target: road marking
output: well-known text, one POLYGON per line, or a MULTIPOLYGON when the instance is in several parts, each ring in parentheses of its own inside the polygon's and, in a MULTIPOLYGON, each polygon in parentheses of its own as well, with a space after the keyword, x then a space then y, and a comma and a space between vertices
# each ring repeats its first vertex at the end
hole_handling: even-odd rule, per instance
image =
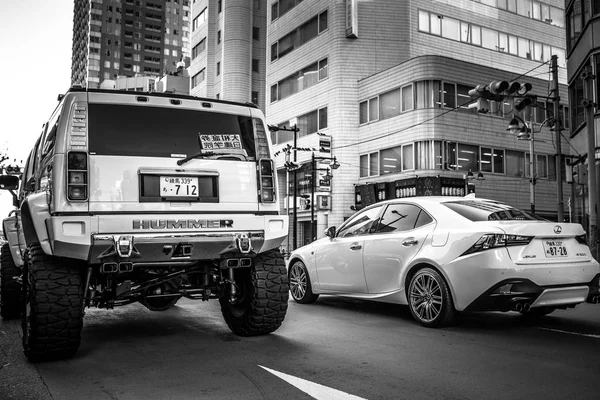
POLYGON ((600 339, 600 335, 596 334, 587 334, 575 332, 566 331, 562 330, 554 329, 549 328, 539 327, 539 329, 556 332, 563 333, 580 336, 589 337, 593 338, 600 339))
POLYGON ((366 399, 350 394, 338 390, 290 375, 259 365, 260 367, 283 380, 318 400, 366 400, 366 399))

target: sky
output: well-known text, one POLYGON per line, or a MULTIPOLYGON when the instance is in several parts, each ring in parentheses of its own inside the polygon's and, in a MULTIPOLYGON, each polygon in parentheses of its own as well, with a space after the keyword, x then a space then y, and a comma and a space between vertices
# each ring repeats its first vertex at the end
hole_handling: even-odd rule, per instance
MULTIPOLYGON (((74 0, 24 0, 12 1, 2 0, 0 15, 0 53, 2 57, 0 64, 1 87, 0 104, 0 153, 7 153, 13 165, 16 158, 18 165, 23 165, 44 124, 58 103, 57 96, 67 91, 70 85, 73 16, 74 0)), ((5 219, 12 207, 12 195, 3 189, 0 193, 0 220, 5 219)))

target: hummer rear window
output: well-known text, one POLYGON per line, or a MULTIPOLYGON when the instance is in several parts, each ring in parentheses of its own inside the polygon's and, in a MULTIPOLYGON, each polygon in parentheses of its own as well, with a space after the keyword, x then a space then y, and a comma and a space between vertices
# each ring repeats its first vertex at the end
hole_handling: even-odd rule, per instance
POLYGON ((252 118, 248 116, 193 110, 155 107, 116 105, 112 104, 89 104, 89 149, 91 154, 107 155, 163 157, 175 157, 197 154, 200 150, 201 143, 204 147, 202 150, 225 156, 229 153, 233 155, 244 154, 248 161, 255 160, 256 156, 252 118))

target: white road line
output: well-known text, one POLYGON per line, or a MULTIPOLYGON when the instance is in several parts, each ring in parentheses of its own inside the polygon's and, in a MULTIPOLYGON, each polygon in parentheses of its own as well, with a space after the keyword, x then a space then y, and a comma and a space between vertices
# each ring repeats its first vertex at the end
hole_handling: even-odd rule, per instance
POLYGON ((593 338, 600 339, 600 335, 596 334, 587 334, 575 332, 566 331, 562 330, 547 328, 542 327, 538 327, 539 329, 556 332, 563 333, 580 336, 589 337, 593 338))
POLYGON ((258 365, 260 367, 283 380, 318 400, 366 400, 366 399, 315 383, 310 381, 299 378, 258 365))

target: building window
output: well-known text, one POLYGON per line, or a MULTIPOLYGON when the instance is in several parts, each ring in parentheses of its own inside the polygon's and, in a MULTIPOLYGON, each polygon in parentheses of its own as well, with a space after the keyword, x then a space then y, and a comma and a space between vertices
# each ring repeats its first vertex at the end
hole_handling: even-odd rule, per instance
POLYGON ((216 99, 219 100, 220 99, 220 95, 218 92, 216 95, 216 99))
POLYGON ((398 173, 402 171, 401 154, 402 150, 401 146, 392 148, 386 149, 380 151, 381 159, 381 165, 380 169, 382 175, 387 174, 398 173))
POLYGON ((286 54, 299 47, 317 36, 327 29, 327 11, 326 11, 314 17, 302 25, 278 40, 278 41, 271 45, 271 61, 274 61, 286 54))
POLYGON ((251 102, 254 104, 258 105, 259 101, 259 92, 257 91, 252 91, 251 94, 251 102))
POLYGON ((257 59, 252 59, 252 71, 255 72, 259 72, 259 60, 257 59))
POLYGON ((207 8, 204 8, 197 17, 193 19, 192 24, 192 31, 194 31, 200 27, 206 20, 207 16, 207 8))
POLYGON ((402 112, 408 111, 413 109, 414 108, 413 101, 413 89, 412 84, 404 86, 401 90, 402 92, 402 112))
MULTIPOLYGON (((299 128, 298 137, 301 137, 316 133, 327 128, 327 107, 325 107, 315 110, 297 117, 296 126, 299 128)), ((279 144, 293 140, 293 135, 287 131, 277 131, 272 136, 273 144, 279 144)), ((292 125, 289 120, 278 124, 278 126, 290 126, 292 125)))
POLYGON ((221 31, 220 29, 217 33, 217 44, 220 44, 221 42, 221 31))
MULTIPOLYGON (((548 61, 555 53, 559 58, 560 67, 566 67, 565 50, 538 42, 532 41, 527 38, 518 37, 467 22, 461 21, 435 13, 422 10, 418 10, 418 31, 427 33, 448 39, 486 48, 495 51, 506 52, 524 58, 541 61, 548 61)), ((528 2, 531 7, 531 1, 522 1, 524 9, 532 10, 532 8, 524 5, 528 2)))
POLYGON ((218 13, 221 13, 222 11, 222 0, 218 0, 218 13))
POLYGON ((221 63, 219 62, 217 62, 216 67, 216 75, 219 76, 221 72, 221 63))
POLYGON ((577 78, 573 80, 573 83, 569 87, 569 104, 571 104, 571 119, 573 131, 574 130, 578 129, 579 126, 585 122, 585 107, 581 104, 584 97, 584 83, 582 78, 581 80, 581 73, 577 78))
POLYGON ((271 102, 283 99, 301 91, 311 87, 327 77, 327 71, 326 67, 327 63, 327 59, 324 59, 316 62, 301 70, 296 72, 273 85, 271 89, 271 102))
POLYGON ((273 3, 271 7, 271 22, 282 16, 288 12, 304 0, 278 0, 273 3))
POLYGON ((192 88, 194 88, 199 85, 199 84, 205 80, 205 69, 202 69, 201 71, 196 74, 192 77, 192 88))
POLYGON ((192 59, 194 59, 198 57, 206 48, 206 38, 203 38, 197 45, 192 48, 192 59))
POLYGON ((252 34, 253 40, 260 40, 260 28, 258 27, 253 27, 252 34))

